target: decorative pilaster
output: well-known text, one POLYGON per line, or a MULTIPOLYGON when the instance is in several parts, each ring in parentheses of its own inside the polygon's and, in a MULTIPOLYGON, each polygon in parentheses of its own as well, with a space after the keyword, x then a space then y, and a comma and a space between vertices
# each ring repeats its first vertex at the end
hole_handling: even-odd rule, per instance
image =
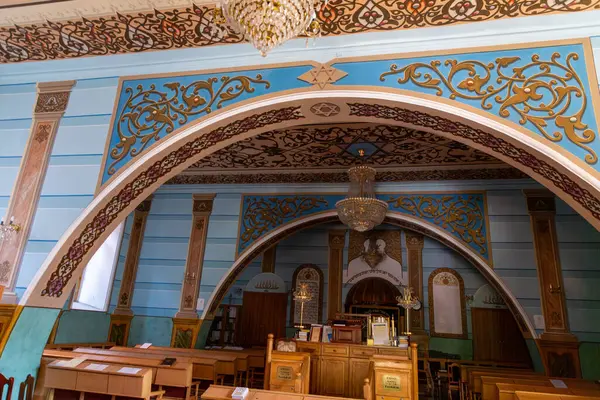
POLYGON ((14 216, 14 223, 21 226, 19 232, 14 233, 12 241, 4 241, 0 243, 0 285, 5 286, 6 290, 2 298, 2 303, 10 303, 15 304, 17 299, 14 291, 18 273, 37 207, 49 160, 60 121, 67 107, 71 90, 76 81, 63 81, 59 82, 37 83, 37 98, 33 114, 33 120, 29 138, 21 162, 19 172, 16 179, 6 213, 6 219, 10 220, 14 216))
POLYGON ((119 346, 127 346, 128 337, 133 316, 131 307, 134 291, 137 272, 145 230, 148 215, 151 207, 152 197, 149 197, 137 206, 134 212, 132 228, 130 233, 129 244, 126 255, 122 279, 117 302, 117 306, 111 316, 108 334, 108 341, 116 343, 119 346))
POLYGON ((577 338, 569 330, 568 318, 558 246, 555 222, 556 209, 554 196, 550 191, 544 189, 540 190, 524 190, 527 200, 527 207, 530 214, 541 299, 541 304, 545 322, 545 328, 539 342, 546 371, 549 376, 572 377, 581 377, 577 338))
POLYGON ((130 234, 129 244, 126 255, 122 279, 117 302, 119 303, 112 314, 119 315, 125 315, 132 316, 131 307, 140 255, 143 241, 147 218, 151 207, 152 197, 150 197, 139 204, 134 212, 133 219, 133 223, 130 234))
POLYGON ((329 232, 329 248, 328 271, 328 297, 327 302, 328 314, 328 319, 334 319, 336 314, 342 312, 342 283, 343 261, 343 251, 345 244, 345 239, 346 231, 342 230, 333 230, 329 232))
POLYGON ((179 310, 174 320, 186 319, 197 319, 198 315, 196 310, 202 274, 205 248, 208 228, 209 218, 213 208, 214 194, 193 195, 193 219, 187 254, 185 274, 183 280, 179 310))
MULTIPOLYGON (((424 302, 423 293, 423 255, 424 239, 423 235, 417 233, 405 231, 405 237, 407 250, 408 272, 408 286, 412 288, 415 294, 422 303, 424 302)), ((422 306, 419 310, 412 310, 410 314, 411 318, 410 324, 413 334, 425 334, 424 314, 424 310, 422 306)))
POLYGON ((275 268, 276 256, 276 245, 274 245, 268 249, 263 253, 262 258, 261 269, 262 267, 262 273, 274 273, 275 268))

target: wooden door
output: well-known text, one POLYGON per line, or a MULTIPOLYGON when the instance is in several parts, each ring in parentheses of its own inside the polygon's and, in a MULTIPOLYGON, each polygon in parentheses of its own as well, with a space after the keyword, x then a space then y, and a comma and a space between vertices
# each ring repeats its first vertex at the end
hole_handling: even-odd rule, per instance
POLYGON ((473 356, 475 361, 491 361, 502 362, 523 363, 531 365, 531 361, 528 349, 522 334, 509 310, 505 309, 472 308, 471 311, 473 334, 473 356))
POLYGON ((348 358, 328 357, 321 357, 320 374, 321 378, 320 387, 320 394, 325 396, 348 397, 347 393, 348 379, 348 358))
POLYGON ((240 344, 245 347, 260 346, 266 346, 267 336, 271 332, 277 338, 285 337, 285 326, 287 310, 287 293, 272 293, 250 292, 244 292, 243 299, 243 303, 244 311, 241 316, 239 329, 240 337, 240 344))
POLYGON ((364 384, 364 381, 368 376, 370 362, 369 359, 350 358, 349 363, 349 397, 354 398, 363 398, 364 396, 363 388, 364 384))

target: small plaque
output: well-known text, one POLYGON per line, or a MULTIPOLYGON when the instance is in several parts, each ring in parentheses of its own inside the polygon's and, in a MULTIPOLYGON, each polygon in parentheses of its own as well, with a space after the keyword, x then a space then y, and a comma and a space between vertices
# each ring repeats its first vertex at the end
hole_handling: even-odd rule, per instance
POLYGON ((293 368, 288 366, 280 366, 278 367, 277 368, 277 379, 286 380, 293 380, 294 373, 293 372, 293 368))
POLYGON ((396 375, 383 375, 382 379, 383 387, 386 390, 399 390, 401 389, 400 384, 400 377, 396 375))

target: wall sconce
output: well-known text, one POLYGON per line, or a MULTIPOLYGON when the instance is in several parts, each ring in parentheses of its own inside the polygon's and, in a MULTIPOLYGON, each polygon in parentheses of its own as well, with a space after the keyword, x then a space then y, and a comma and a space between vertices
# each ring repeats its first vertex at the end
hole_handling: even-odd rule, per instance
POLYGON ((5 223, 3 219, 1 220, 0 221, 0 242, 6 240, 7 242, 11 240, 13 234, 18 232, 21 230, 21 226, 19 224, 15 224, 14 221, 14 215, 10 220, 8 224, 5 223))

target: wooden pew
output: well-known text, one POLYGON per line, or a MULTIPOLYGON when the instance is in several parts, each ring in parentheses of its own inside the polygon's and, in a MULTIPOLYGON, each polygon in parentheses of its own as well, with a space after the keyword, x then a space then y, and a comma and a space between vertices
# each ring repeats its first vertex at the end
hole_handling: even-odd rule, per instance
POLYGON ((467 383, 466 383, 468 392, 472 399, 479 399, 482 391, 482 385, 481 378, 482 376, 513 377, 527 379, 544 376, 531 370, 523 370, 507 368, 472 367, 466 367, 467 379, 467 383))
POLYGON ((73 350, 80 347, 107 349, 112 347, 117 344, 113 342, 103 342, 101 343, 75 343, 53 344, 48 344, 44 347, 47 349, 56 350, 73 350))
POLYGON ((600 392, 598 391, 588 389, 568 388, 556 388, 553 386, 538 386, 504 383, 497 383, 498 399, 505 400, 517 400, 516 392, 520 391, 523 392, 532 392, 553 394, 566 395, 575 395, 593 397, 600 397, 600 392))
POLYGON ((527 391, 518 391, 514 393, 517 399, 518 400, 597 400, 598 397, 587 396, 583 395, 572 395, 552 393, 543 393, 527 391))
MULTIPOLYGON (((115 364, 138 367, 145 367, 152 370, 152 383, 162 389, 166 390, 166 397, 175 397, 189 399, 198 395, 197 385, 192 382, 192 372, 193 366, 191 363, 180 360, 170 366, 166 365, 162 365, 162 359, 156 359, 114 356, 99 354, 89 354, 58 350, 45 350, 43 354, 43 359, 68 359, 79 358, 89 361, 105 364, 115 364)), ((47 365, 47 363, 42 362, 42 366, 47 365)))
MULTIPOLYGON (((482 388, 481 396, 483 400, 499 400, 498 384, 505 384, 522 385, 538 388, 543 391, 541 388, 553 388, 555 387, 552 381, 553 379, 546 376, 524 376, 520 375, 506 376, 481 376, 482 388)), ((600 385, 593 381, 589 381, 578 379, 561 379, 555 378, 554 380, 561 380, 567 387, 565 394, 574 394, 571 390, 582 390, 587 394, 592 393, 596 393, 600 394, 600 385)))
MULTIPOLYGON (((338 397, 311 395, 312 394, 295 393, 272 391, 268 390, 250 389, 246 400, 329 400, 341 400, 342 398, 338 397)), ((201 397, 202 400, 231 400, 231 396, 235 388, 224 386, 211 385, 204 393, 201 397)), ((353 400, 359 400, 357 399, 350 399, 353 400)))
POLYGON ((143 350, 139 345, 133 348, 121 347, 113 347, 111 350, 126 352, 130 354, 156 354, 174 356, 182 356, 191 357, 194 359, 208 359, 216 361, 216 365, 215 370, 217 378, 223 381, 222 377, 227 375, 234 377, 234 385, 238 383, 239 373, 246 373, 246 387, 248 380, 248 371, 250 367, 249 356, 247 353, 239 353, 235 354, 230 352, 200 350, 198 349, 188 349, 164 347, 152 346, 143 350))
POLYGON ((175 358, 177 362, 192 363, 192 378, 196 380, 206 380, 216 384, 218 375, 218 360, 213 358, 195 357, 189 357, 179 353, 155 352, 137 351, 134 349, 128 348, 132 351, 127 351, 126 348, 120 348, 114 347, 108 350, 81 348, 75 349, 74 352, 79 353, 114 356, 134 358, 162 360, 166 358, 175 358))
POLYGON ((154 398, 158 400, 162 399, 164 391, 152 391, 152 369, 143 367, 133 368, 120 364, 107 365, 103 370, 93 369, 95 362, 84 361, 76 366, 70 365, 62 365, 66 360, 56 360, 48 365, 44 380, 44 386, 49 389, 48 400, 70 398, 75 397, 70 392, 90 393, 108 395, 114 400, 114 396, 132 397, 148 400, 154 398), (129 373, 125 372, 126 368, 130 368, 129 373))

